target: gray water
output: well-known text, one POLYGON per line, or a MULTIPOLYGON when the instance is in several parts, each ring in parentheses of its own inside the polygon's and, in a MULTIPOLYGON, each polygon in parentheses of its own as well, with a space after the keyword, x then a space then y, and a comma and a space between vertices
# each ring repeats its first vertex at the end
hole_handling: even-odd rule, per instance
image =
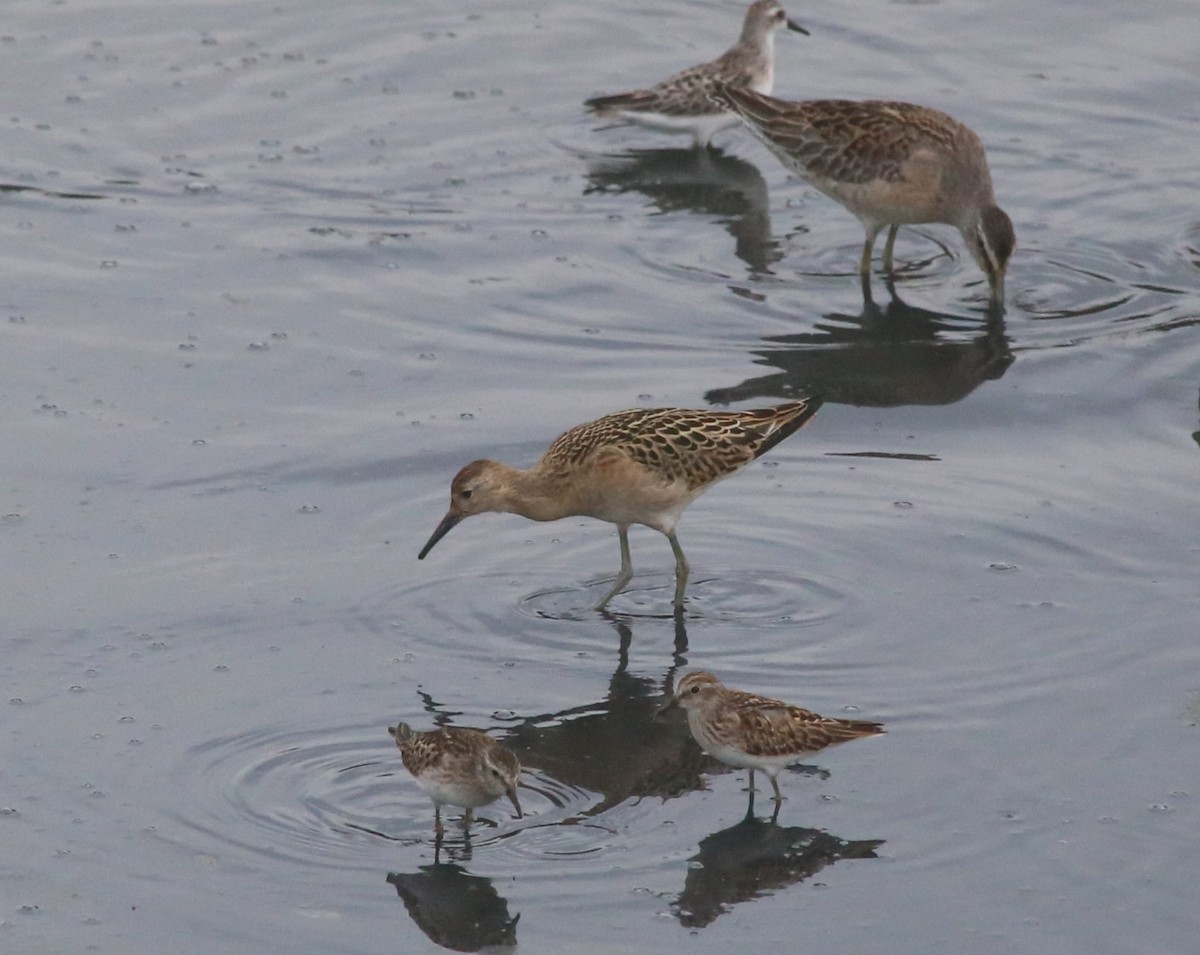
POLYGON ((1198 835, 1200 351, 1200 33, 1192 0, 1126 5, 899 3, 790 4, 813 37, 779 36, 776 92, 788 98, 894 96, 947 110, 980 132, 1019 240, 1003 322, 985 318, 986 284, 953 231, 934 226, 902 231, 894 297, 877 275, 869 303, 857 287, 858 223, 735 130, 708 156, 635 128, 597 129, 578 104, 710 57, 733 40, 743 5, 697 0, 655 4, 192 2, 11 2, 4 6, 0 348, 2 638, 0 752, 0 949, 6 952, 433 952, 515 942, 528 952, 1175 953, 1194 950, 1198 835), (670 619, 672 557, 661 535, 634 529, 635 582, 605 616, 589 610, 619 562, 614 528, 581 518, 544 526, 497 514, 465 523, 420 564, 415 554, 442 514, 456 468, 481 455, 526 465, 566 426, 633 405, 756 407, 814 390, 829 401, 806 429, 690 508, 679 533, 694 567, 686 618, 670 619), (777 825, 744 820, 745 777, 707 762, 677 723, 649 719, 675 672, 700 665, 736 686, 887 723, 888 736, 842 748, 781 779, 787 797, 777 825), (498 802, 434 853, 431 806, 404 771, 385 726, 398 720, 489 727, 522 754, 522 821, 498 802))

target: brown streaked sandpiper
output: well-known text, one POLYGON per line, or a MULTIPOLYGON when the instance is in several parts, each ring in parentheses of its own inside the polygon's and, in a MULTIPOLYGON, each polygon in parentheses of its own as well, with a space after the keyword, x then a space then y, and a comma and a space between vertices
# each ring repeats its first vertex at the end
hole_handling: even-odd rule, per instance
POLYGON ((651 87, 618 94, 594 97, 585 101, 585 108, 599 116, 616 118, 662 132, 691 134, 697 147, 706 146, 717 131, 738 125, 737 115, 714 103, 708 95, 717 84, 745 87, 769 94, 774 86, 774 34, 783 27, 805 34, 809 32, 790 19, 776 0, 756 0, 748 8, 739 40, 717 59, 684 70, 651 87))
POLYGON ((1006 268, 1017 242, 1010 217, 996 205, 986 154, 977 133, 943 112, 904 102, 835 100, 785 101, 734 85, 716 89, 713 100, 734 110, 782 163, 823 193, 839 202, 859 219, 867 232, 858 270, 867 282, 875 239, 884 226, 890 227, 883 254, 883 265, 889 276, 893 270, 893 248, 900 224, 945 223, 958 228, 970 253, 988 278, 992 305, 1003 310, 1006 268))
POLYGON ((535 465, 524 470, 491 460, 477 460, 463 467, 452 480, 450 508, 418 555, 421 560, 448 531, 468 516, 493 511, 515 513, 536 521, 551 521, 578 514, 617 524, 622 564, 615 583, 595 609, 602 609, 633 577, 627 529, 634 523, 650 527, 666 535, 676 559, 675 609, 681 610, 690 568, 675 533, 683 510, 714 483, 735 473, 802 427, 823 403, 820 398, 812 397, 771 408, 740 412, 661 408, 624 410, 572 428, 558 437, 535 465))
POLYGON ((441 804, 465 807, 464 830, 470 825, 473 809, 492 802, 504 794, 509 797, 519 818, 523 816, 516 789, 520 768, 519 760, 513 752, 482 731, 476 729, 445 727, 419 733, 404 722, 388 728, 400 751, 403 764, 435 805, 435 832, 439 837, 444 833, 440 812, 441 804))
POLYGON ((714 675, 705 671, 694 671, 679 679, 671 699, 659 710, 660 714, 679 705, 685 710, 690 731, 703 750, 721 762, 734 767, 749 769, 749 789, 753 793, 754 770, 762 770, 771 778, 776 804, 783 799, 776 777, 781 770, 836 744, 885 733, 882 726, 873 722, 825 717, 805 709, 776 700, 724 687, 714 675))

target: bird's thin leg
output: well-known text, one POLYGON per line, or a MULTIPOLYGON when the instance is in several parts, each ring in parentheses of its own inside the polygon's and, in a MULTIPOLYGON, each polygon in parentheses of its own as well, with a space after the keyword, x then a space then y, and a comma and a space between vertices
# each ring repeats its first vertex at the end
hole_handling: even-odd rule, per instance
POLYGON ((861 273, 859 277, 860 279, 860 286, 864 302, 864 314, 867 309, 875 307, 871 286, 871 277, 869 273, 861 273))
POLYGON ((674 598, 674 608, 681 610, 683 606, 684 594, 690 571, 690 567, 674 532, 667 535, 676 559, 676 586, 674 598))
POLYGON ((883 263, 885 274, 889 276, 893 275, 893 254, 895 242, 899 227, 899 224, 892 224, 887 237, 883 253, 883 263))
POLYGON ((750 767, 748 778, 748 788, 750 793, 753 794, 755 791, 754 780, 754 769, 750 767))
POLYGON ((435 835, 440 838, 444 833, 444 829, 441 818, 440 811, 440 805, 435 803, 435 835))
POLYGON ((867 228, 859 270, 861 275, 869 275, 870 271, 870 264, 874 243, 878 234, 883 226, 867 226, 867 228))
POLYGON ((473 816, 473 810, 469 806, 466 810, 463 820, 463 824, 464 830, 469 829, 473 816))
POLYGON ((784 798, 779 787, 776 776, 772 775, 770 777, 774 791, 774 799, 777 804, 781 803, 784 798))
POLYGON ((615 584, 596 606, 595 610, 603 610, 607 603, 628 584, 632 577, 633 572, 628 537, 628 525, 618 525, 618 529, 621 558, 621 566, 615 584))

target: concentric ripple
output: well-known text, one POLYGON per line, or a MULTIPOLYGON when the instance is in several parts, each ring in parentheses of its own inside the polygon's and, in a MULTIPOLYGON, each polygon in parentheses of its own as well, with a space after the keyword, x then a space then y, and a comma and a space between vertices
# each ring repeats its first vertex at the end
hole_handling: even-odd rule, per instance
MULTIPOLYGON (((772 571, 732 571, 708 577, 695 577, 689 580, 686 597, 689 620, 746 621, 759 625, 808 626, 827 620, 843 611, 852 598, 850 594, 828 583, 772 571)), ((611 578, 574 588, 554 588, 533 593, 519 601, 520 612, 546 619, 575 620, 590 614, 591 609, 613 583, 611 578)), ((673 616, 674 574, 636 575, 627 589, 613 598, 608 607, 611 612, 632 617, 668 618, 673 616)))
MULTIPOLYGON (((221 858, 242 855, 309 866, 377 870, 379 863, 371 846, 433 844, 433 805, 403 768, 394 747, 381 735, 379 725, 352 724, 315 730, 263 729, 204 742, 188 750, 177 773, 188 778, 187 788, 194 794, 187 810, 172 813, 173 820, 188 834, 177 838, 189 848, 221 858)), ((502 843, 524 828, 554 827, 560 820, 577 817, 592 800, 589 794, 527 769, 522 774, 520 790, 524 819, 515 818, 506 803, 478 809, 469 840, 475 850, 502 843)), ((459 811, 449 810, 449 840, 462 840, 461 831, 454 830, 459 811)))

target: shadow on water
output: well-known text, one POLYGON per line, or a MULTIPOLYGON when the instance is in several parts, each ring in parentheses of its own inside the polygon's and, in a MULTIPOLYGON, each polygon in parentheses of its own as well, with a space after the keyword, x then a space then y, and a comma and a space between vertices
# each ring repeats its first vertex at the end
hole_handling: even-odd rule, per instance
POLYGON ((510 916, 507 900, 496 891, 490 878, 470 875, 465 868, 455 862, 442 862, 439 850, 432 864, 421 866, 413 873, 392 872, 387 875, 387 882, 395 888, 412 920, 432 942, 454 951, 473 952, 492 946, 515 946, 516 928, 520 914, 510 916))
POLYGON ((779 243, 772 238, 767 184, 757 166, 747 160, 725 154, 721 149, 710 146, 702 149, 680 148, 635 150, 622 155, 607 155, 589 160, 588 181, 584 195, 600 192, 639 192, 647 196, 662 213, 683 210, 718 216, 735 241, 735 254, 755 272, 765 272, 784 255, 779 243))
POLYGON ((758 898, 806 879, 839 860, 877 858, 875 851, 885 840, 845 840, 818 829, 779 826, 774 820, 759 819, 753 815, 753 797, 745 818, 735 825, 712 834, 700 842, 698 852, 690 858, 683 891, 670 907, 684 927, 699 928, 707 926, 738 903, 758 898))
POLYGON ((704 395, 710 403, 723 404, 764 397, 789 399, 810 394, 821 394, 829 402, 872 407, 951 404, 967 396, 985 381, 999 379, 1014 361, 1001 315, 991 312, 982 323, 911 306, 898 297, 889 282, 889 302, 881 308, 874 300, 867 285, 863 286, 864 303, 859 315, 828 313, 812 332, 763 337, 766 348, 754 351, 754 363, 779 369, 777 373, 750 378, 735 386, 712 389, 704 395))

